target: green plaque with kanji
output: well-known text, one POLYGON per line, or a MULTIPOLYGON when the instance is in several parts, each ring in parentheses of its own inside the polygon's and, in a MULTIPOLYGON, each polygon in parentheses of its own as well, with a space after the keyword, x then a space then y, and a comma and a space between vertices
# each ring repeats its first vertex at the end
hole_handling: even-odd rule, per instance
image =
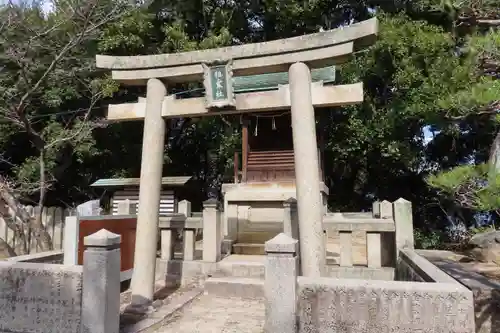
POLYGON ((207 103, 207 108, 212 108, 235 107, 235 101, 233 88, 232 67, 232 62, 228 62, 221 64, 203 64, 204 68, 204 81, 207 103))

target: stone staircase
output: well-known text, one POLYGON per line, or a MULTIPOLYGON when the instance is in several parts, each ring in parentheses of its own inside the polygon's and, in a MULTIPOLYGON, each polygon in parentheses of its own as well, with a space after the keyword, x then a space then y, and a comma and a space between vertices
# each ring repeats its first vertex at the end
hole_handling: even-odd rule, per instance
POLYGON ((264 297, 265 258, 265 256, 257 255, 232 255, 223 259, 218 265, 218 270, 205 280, 205 293, 216 296, 225 297, 237 297, 251 299, 259 299, 264 297))

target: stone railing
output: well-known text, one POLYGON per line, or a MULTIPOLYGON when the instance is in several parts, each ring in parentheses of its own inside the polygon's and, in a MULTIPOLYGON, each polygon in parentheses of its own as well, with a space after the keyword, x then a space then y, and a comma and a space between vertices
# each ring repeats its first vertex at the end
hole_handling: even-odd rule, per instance
POLYGON ((208 200, 203 203, 203 211, 201 217, 193 217, 191 211, 191 206, 190 201, 184 201, 179 202, 178 213, 167 217, 160 217, 159 225, 161 237, 161 260, 173 260, 177 233, 182 233, 182 259, 185 261, 191 261, 195 260, 196 231, 203 229, 203 238, 202 261, 216 263, 221 257, 221 245, 222 241, 221 232, 221 214, 217 200, 208 200))
POLYGON ((337 216, 335 214, 325 216, 324 223, 324 229, 328 232, 339 232, 339 243, 340 253, 339 265, 343 267, 353 267, 353 239, 352 234, 356 231, 361 231, 366 232, 366 242, 367 264, 368 268, 379 268, 383 266, 389 266, 393 262, 392 257, 392 249, 391 245, 394 241, 395 224, 393 219, 358 218, 346 218, 341 215, 337 216))
POLYGON ((2 331, 9 332, 72 333, 92 332, 99 333, 119 333, 120 277, 120 236, 101 229, 98 233, 85 237, 84 266, 72 266, 8 261, 0 262, 0 313, 0 326, 2 331))
POLYGON ((367 268, 395 267, 398 254, 397 248, 404 247, 413 248, 413 228, 411 203, 403 199, 399 199, 393 203, 386 201, 373 203, 373 213, 329 213, 324 216, 323 223, 326 238, 325 242, 327 246, 335 242, 339 252, 339 258, 338 263, 340 267, 354 267, 355 261, 354 247, 361 245, 366 247, 362 252, 366 253, 366 264, 367 268), (355 245, 354 234, 363 232, 363 239, 355 245), (338 234, 338 237, 332 236, 338 234))
MULTIPOLYGON (((196 213, 191 212, 191 203, 185 200, 178 203, 178 212, 167 216, 160 216, 158 224, 158 228, 160 235, 160 258, 157 258, 155 274, 159 280, 165 280, 165 275, 176 280, 182 277, 184 282, 203 273, 205 268, 200 263, 217 263, 221 258, 222 231, 221 226, 221 212, 217 201, 211 200, 204 202, 204 208, 202 212, 196 213), (202 258, 197 257, 196 244, 198 230, 203 232, 202 258), (180 250, 177 245, 178 234, 182 235, 182 245, 180 250), (181 251, 182 257, 177 256, 181 251)), ((82 243, 83 237, 103 228, 120 235, 122 240, 121 247, 121 281, 130 280, 133 274, 133 266, 135 259, 135 239, 137 224, 137 216, 130 214, 135 211, 128 200, 118 203, 118 215, 79 217, 70 217, 66 218, 64 262, 65 265, 83 265, 83 250, 82 243)), ((209 264, 207 269, 212 269, 209 264)))
MULTIPOLYGON (((424 263, 410 254, 411 260, 434 281, 430 283, 401 281, 371 281, 356 279, 336 279, 321 277, 308 277, 298 276, 298 241, 282 233, 264 244, 267 254, 264 286, 266 301, 266 315, 264 333, 297 333, 315 332, 320 333, 347 331, 352 333, 379 332, 407 333, 428 332, 471 333, 475 332, 473 297, 472 292, 451 278, 447 278, 428 262, 424 263)), ((412 249, 402 254, 412 253, 412 249)))
POLYGON ((178 234, 182 234, 182 258, 185 260, 194 260, 195 256, 196 231, 203 228, 202 217, 192 217, 191 208, 191 202, 184 200, 178 203, 178 213, 167 216, 160 216, 159 226, 161 242, 161 259, 166 260, 170 260, 174 259, 175 246, 176 244, 178 234))

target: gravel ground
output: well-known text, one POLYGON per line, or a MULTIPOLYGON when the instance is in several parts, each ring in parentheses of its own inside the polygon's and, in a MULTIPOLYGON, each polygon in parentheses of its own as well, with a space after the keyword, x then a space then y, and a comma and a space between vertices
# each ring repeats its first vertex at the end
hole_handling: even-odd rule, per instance
POLYGON ((236 298, 222 298, 209 295, 203 295, 178 312, 169 317, 163 324, 163 326, 155 332, 160 333, 227 333, 231 332, 246 333, 262 333, 265 315, 264 304, 262 300, 252 300, 236 298))

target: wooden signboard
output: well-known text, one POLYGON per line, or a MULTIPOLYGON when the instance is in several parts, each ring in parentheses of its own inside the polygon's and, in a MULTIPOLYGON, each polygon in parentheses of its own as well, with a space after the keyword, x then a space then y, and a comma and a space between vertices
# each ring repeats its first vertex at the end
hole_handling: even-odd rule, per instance
POLYGON ((79 233, 78 262, 79 266, 83 264, 84 241, 84 237, 88 236, 102 229, 105 229, 113 233, 121 235, 121 243, 120 247, 121 253, 121 273, 130 273, 133 268, 136 233, 137 217, 112 218, 111 216, 108 218, 104 217, 99 219, 85 218, 80 219, 79 233))

